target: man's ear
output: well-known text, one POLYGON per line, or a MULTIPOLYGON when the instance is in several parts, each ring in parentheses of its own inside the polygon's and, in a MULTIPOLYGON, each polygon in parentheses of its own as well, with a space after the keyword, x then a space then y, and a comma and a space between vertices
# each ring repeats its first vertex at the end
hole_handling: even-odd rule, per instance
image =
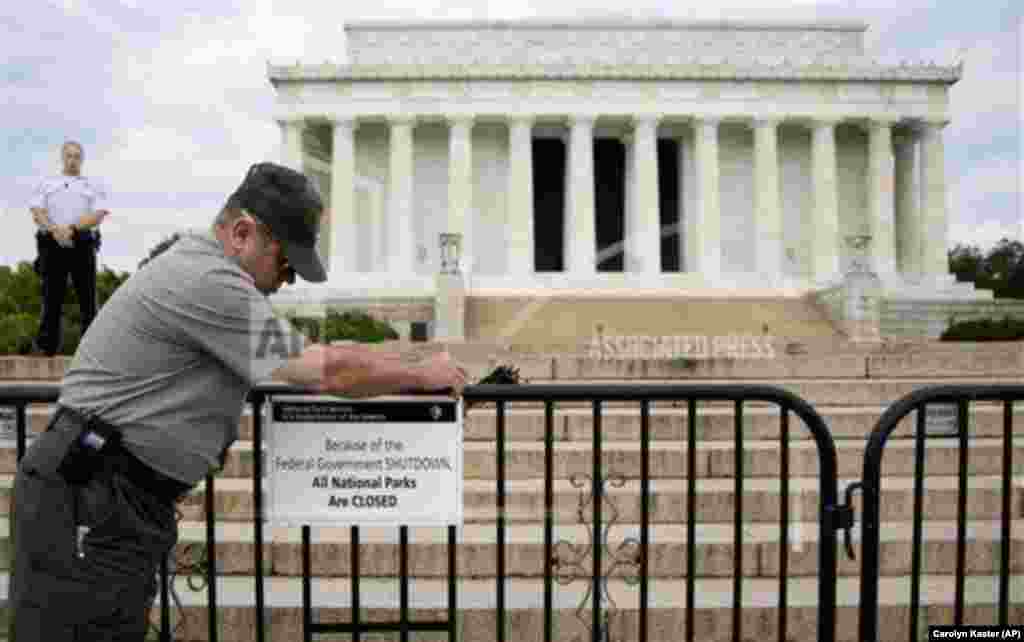
POLYGON ((230 223, 228 230, 228 239, 232 248, 236 250, 241 250, 245 245, 249 238, 255 231, 255 225, 251 218, 245 216, 237 218, 230 223))
POLYGON ((243 235, 246 240, 252 235, 261 235, 262 237, 261 229, 263 225, 258 219, 246 210, 242 210, 242 215, 237 220, 237 222, 242 224, 243 235))

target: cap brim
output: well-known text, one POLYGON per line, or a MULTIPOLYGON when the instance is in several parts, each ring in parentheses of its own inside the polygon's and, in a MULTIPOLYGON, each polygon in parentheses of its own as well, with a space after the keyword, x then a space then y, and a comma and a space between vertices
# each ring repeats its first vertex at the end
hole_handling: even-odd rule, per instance
POLYGON ((319 283, 327 280, 326 272, 322 261, 315 247, 304 246, 284 241, 284 252, 289 264, 301 278, 309 282, 319 283))

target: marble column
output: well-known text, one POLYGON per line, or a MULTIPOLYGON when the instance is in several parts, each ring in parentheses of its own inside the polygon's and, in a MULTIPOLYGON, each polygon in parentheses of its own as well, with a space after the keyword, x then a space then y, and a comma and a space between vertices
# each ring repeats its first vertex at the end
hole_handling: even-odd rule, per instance
POLYGON ((812 252, 813 278, 820 283, 831 281, 840 276, 839 254, 840 248, 838 207, 837 159, 836 155, 835 134, 836 120, 816 120, 813 124, 812 147, 812 184, 813 218, 812 252))
POLYGON ((914 189, 916 169, 915 146, 916 148, 915 133, 907 128, 895 136, 893 141, 894 159, 895 223, 896 231, 897 265, 900 272, 906 275, 919 275, 921 271, 921 240, 919 211, 914 189))
POLYGON ((693 259, 690 269, 701 273, 708 282, 713 284, 721 273, 721 225, 720 202, 720 176, 718 130, 720 121, 715 118, 702 118, 695 122, 696 213, 688 222, 688 253, 693 259))
POLYGON ((330 251, 328 259, 330 272, 339 274, 356 270, 356 249, 354 240, 358 237, 354 204, 355 188, 355 154, 354 135, 356 124, 353 119, 334 119, 332 133, 330 228, 330 251))
POLYGON ((304 171, 303 135, 305 128, 305 121, 301 119, 278 120, 282 132, 281 147, 281 164, 300 172, 304 171))
POLYGON ((565 222, 566 272, 576 275, 593 275, 596 271, 596 238, 594 172, 593 159, 593 117, 572 117, 570 128, 569 157, 569 177, 568 210, 565 222))
POLYGON ((872 237, 870 248, 872 269, 884 279, 889 278, 896 272, 895 258, 896 254, 894 206, 894 166, 892 152, 892 127, 895 120, 879 120, 875 119, 868 124, 869 134, 869 153, 868 178, 866 188, 868 196, 868 220, 870 233, 872 237))
POLYGON ((509 124, 509 164, 508 181, 506 189, 507 205, 506 211, 508 252, 508 273, 516 275, 532 274, 535 268, 534 249, 534 206, 533 183, 532 142, 532 119, 528 117, 514 117, 509 124))
POLYGON ((390 122, 389 161, 389 178, 388 219, 386 227, 388 251, 388 269, 395 273, 411 273, 413 269, 413 240, 414 232, 412 222, 413 190, 413 143, 412 138, 414 122, 411 118, 394 118, 390 122))
POLYGON ((783 254, 781 204, 779 177, 778 133, 778 120, 759 119, 754 122, 754 176, 755 224, 757 232, 756 249, 756 264, 758 273, 765 279, 779 279, 782 274, 782 258, 783 254))
POLYGON ((661 273, 660 227, 657 134, 658 118, 651 116, 637 117, 634 122, 633 177, 633 206, 625 225, 626 255, 625 267, 627 272, 654 275, 661 273))
POLYGON ((947 242, 948 237, 944 145, 941 130, 948 124, 943 121, 925 122, 922 129, 921 146, 921 203, 920 207, 922 240, 921 259, 921 273, 928 277, 943 277, 949 273, 948 265, 947 242))
POLYGON ((460 269, 465 274, 471 273, 474 267, 472 235, 472 211, 473 189, 472 183, 473 167, 471 134, 474 120, 470 117, 460 116, 449 119, 449 141, 448 208, 446 232, 459 234, 461 238, 461 252, 460 269))
POLYGON ((692 266, 694 261, 690 246, 690 238, 691 232, 688 226, 689 219, 693 217, 694 208, 691 201, 691 193, 693 189, 690 183, 694 180, 695 172, 693 168, 694 157, 692 133, 688 128, 685 133, 677 131, 675 138, 678 145, 678 171, 679 199, 678 208, 677 231, 679 262, 679 272, 695 271, 692 266))
POLYGON ((623 134, 619 139, 623 147, 623 202, 622 223, 623 237, 618 245, 606 246, 596 259, 598 265, 617 254, 622 257, 622 273, 628 273, 633 271, 630 264, 631 251, 629 230, 636 216, 637 200, 636 196, 637 186, 635 181, 636 173, 636 140, 634 132, 630 131, 623 134))

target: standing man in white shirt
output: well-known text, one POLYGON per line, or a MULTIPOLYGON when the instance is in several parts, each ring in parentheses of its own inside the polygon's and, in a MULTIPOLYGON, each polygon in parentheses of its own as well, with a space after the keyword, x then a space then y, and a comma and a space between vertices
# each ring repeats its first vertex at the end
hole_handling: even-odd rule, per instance
POLYGON ((61 146, 62 174, 42 180, 29 205, 33 219, 38 226, 37 239, 38 257, 36 266, 41 278, 43 303, 39 329, 34 352, 52 356, 59 350, 61 341, 61 314, 69 275, 79 298, 83 336, 96 314, 96 255, 100 242, 99 226, 110 212, 105 208, 107 192, 97 180, 80 175, 84 156, 82 145, 75 141, 67 141, 61 146))

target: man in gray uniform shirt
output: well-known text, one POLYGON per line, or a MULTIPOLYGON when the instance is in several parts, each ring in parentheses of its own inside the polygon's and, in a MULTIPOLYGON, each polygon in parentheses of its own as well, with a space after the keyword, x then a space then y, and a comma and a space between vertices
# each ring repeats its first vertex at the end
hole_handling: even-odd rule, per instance
POLYGON ((308 387, 311 392, 358 397, 409 391, 451 390, 457 396, 466 382, 466 374, 444 351, 411 365, 398 355, 352 346, 309 345, 287 322, 275 318, 267 297, 297 273, 311 283, 327 279, 316 249, 316 231, 324 207, 310 179, 285 167, 266 163, 255 165, 215 219, 211 232, 187 235, 125 282, 105 304, 82 340, 63 382, 59 405, 47 431, 34 442, 20 464, 15 483, 15 565, 11 593, 17 642, 142 641, 146 629, 146 614, 155 597, 155 573, 160 560, 178 540, 174 504, 222 460, 223 452, 236 440, 245 397, 253 383, 272 378, 308 387))

